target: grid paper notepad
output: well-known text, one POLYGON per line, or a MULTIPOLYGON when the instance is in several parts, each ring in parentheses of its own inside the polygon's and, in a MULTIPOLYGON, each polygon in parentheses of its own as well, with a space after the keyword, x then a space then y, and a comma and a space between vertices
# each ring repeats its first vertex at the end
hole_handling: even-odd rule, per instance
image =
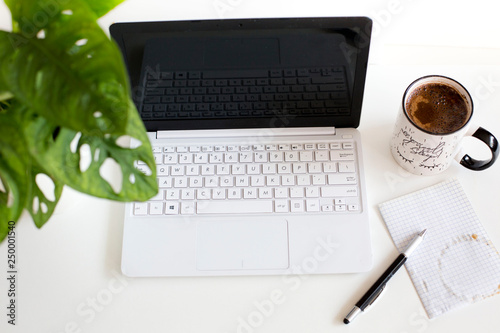
POLYGON ((381 204, 379 208, 398 251, 402 251, 411 239, 423 229, 428 229, 425 239, 408 260, 405 265, 429 318, 433 318, 449 311, 500 293, 500 254, 494 247, 467 198, 459 180, 453 179, 381 204))

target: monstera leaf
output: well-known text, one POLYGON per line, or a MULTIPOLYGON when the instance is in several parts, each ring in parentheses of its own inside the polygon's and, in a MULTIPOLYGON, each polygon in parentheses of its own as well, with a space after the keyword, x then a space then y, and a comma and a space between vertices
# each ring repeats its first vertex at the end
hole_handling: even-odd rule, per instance
POLYGON ((12 13, 13 28, 11 32, 0 31, 0 241, 5 238, 8 222, 16 220, 25 208, 30 213, 36 225, 40 227, 50 218, 62 193, 63 185, 94 196, 122 201, 144 201, 156 194, 155 163, 145 129, 131 100, 125 67, 118 49, 97 24, 96 20, 124 0, 4 0, 12 13), (117 184, 105 177, 104 168, 113 164, 118 175, 117 184), (130 148, 122 142, 130 137, 138 141, 137 148, 130 148), (151 172, 144 174, 134 167, 135 163, 145 164, 151 172))

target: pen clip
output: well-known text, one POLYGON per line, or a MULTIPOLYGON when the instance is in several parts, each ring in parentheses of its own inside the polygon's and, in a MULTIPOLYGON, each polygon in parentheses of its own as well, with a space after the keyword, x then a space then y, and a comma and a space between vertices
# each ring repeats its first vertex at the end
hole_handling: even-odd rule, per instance
POLYGON ((386 285, 385 283, 377 292, 377 293, 372 299, 368 305, 365 309, 365 310, 371 306, 379 297, 385 289, 386 285))

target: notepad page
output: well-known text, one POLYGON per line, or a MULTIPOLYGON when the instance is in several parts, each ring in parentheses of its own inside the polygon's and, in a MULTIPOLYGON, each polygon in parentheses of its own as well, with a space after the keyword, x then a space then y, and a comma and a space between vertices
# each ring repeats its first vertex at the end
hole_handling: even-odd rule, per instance
POLYGON ((478 301, 500 293, 500 254, 494 247, 471 205, 459 181, 453 179, 378 205, 379 209, 398 250, 402 251, 411 239, 424 229, 428 229, 425 239, 408 260, 405 265, 429 318, 433 318, 449 311, 478 301))

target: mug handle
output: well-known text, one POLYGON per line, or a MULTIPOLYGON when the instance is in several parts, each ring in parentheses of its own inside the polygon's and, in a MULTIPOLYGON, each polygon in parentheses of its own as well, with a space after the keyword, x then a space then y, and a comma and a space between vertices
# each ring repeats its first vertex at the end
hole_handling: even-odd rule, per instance
POLYGON ((477 160, 473 158, 467 154, 464 155, 460 161, 460 164, 467 168, 475 171, 479 171, 484 170, 490 167, 494 163, 498 156, 500 152, 499 144, 495 136, 485 129, 479 126, 476 131, 471 136, 480 140, 486 144, 489 148, 491 150, 492 156, 490 160, 477 160))

